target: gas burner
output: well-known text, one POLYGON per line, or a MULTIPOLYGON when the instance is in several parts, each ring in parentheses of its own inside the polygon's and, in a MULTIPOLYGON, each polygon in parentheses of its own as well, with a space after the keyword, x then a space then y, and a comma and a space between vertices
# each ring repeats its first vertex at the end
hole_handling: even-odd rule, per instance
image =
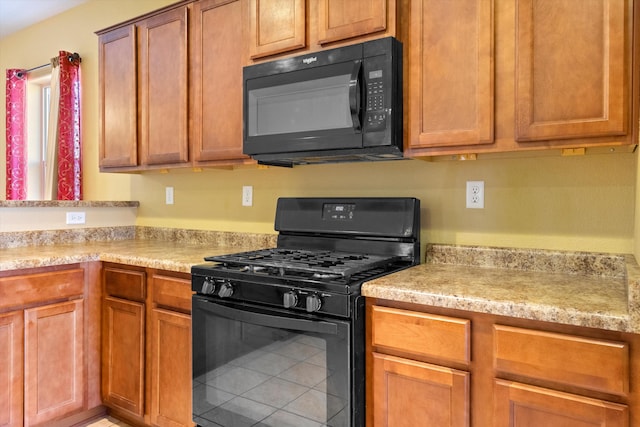
POLYGON ((393 263, 399 257, 320 250, 299 250, 276 248, 259 250, 204 258, 208 261, 214 261, 222 263, 226 268, 237 269, 244 272, 257 273, 278 276, 282 276, 306 274, 311 278, 317 280, 324 280, 347 279, 357 273, 393 263))

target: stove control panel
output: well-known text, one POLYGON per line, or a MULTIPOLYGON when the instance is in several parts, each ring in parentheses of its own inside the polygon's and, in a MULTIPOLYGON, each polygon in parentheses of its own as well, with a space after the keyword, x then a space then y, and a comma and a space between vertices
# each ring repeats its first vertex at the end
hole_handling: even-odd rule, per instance
POLYGON ((294 311, 299 311, 317 314, 330 314, 340 316, 350 316, 350 295, 336 293, 323 290, 302 288, 283 283, 257 282, 242 280, 231 278, 192 274, 192 290, 213 300, 218 299, 235 300, 268 305, 294 311))

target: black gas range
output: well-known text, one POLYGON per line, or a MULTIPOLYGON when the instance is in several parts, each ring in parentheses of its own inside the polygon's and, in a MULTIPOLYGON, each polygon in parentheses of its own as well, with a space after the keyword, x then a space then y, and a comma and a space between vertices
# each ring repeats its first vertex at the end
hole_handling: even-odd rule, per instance
POLYGON ((292 425, 303 425, 307 421, 331 427, 364 426, 364 300, 360 292, 363 282, 418 264, 420 260, 420 201, 414 198, 280 198, 277 204, 274 228, 278 231, 277 247, 205 258, 208 263, 192 267, 193 309, 193 327, 194 421, 201 425, 288 425, 284 420, 294 420, 292 425), (272 398, 275 384, 291 387, 301 394, 287 402, 272 398), (228 385, 242 382, 244 377, 226 378, 213 374, 226 370, 256 377, 255 382, 238 388, 228 385), (315 371, 320 367, 317 384, 307 380, 308 375, 297 376, 296 371, 315 371), (236 407, 241 403, 263 410, 246 415, 236 407), (282 370, 268 368, 264 358, 277 360, 285 365, 282 370), (230 399, 220 402, 210 400, 217 392, 230 399), (249 361, 246 366, 239 361, 249 361), (315 412, 310 407, 321 408, 315 412))

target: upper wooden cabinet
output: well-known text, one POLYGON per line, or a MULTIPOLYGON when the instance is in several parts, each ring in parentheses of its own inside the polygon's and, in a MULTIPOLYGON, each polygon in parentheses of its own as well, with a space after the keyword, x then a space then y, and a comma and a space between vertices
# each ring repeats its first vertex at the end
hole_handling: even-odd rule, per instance
POLYGON ((631 25, 632 3, 620 0, 595 0, 577 5, 573 0, 519 0, 516 13, 516 140, 523 141, 623 135, 627 133, 629 122, 629 100, 631 56, 629 30, 631 25))
POLYGON ((306 33, 305 0, 248 0, 250 42, 249 47, 250 57, 253 59, 306 47, 306 33))
POLYGON ((318 44, 323 44, 378 32, 384 32, 388 27, 388 16, 395 20, 395 9, 388 10, 389 2, 385 0, 361 0, 357 1, 319 0, 317 4, 317 15, 318 21, 317 32, 318 44))
POLYGON ((184 6, 146 19, 137 25, 138 35, 138 63, 139 77, 138 82, 140 129, 141 165, 162 165, 188 162, 188 57, 187 53, 188 7, 184 6))
POLYGON ((134 25, 127 25, 99 36, 99 61, 100 125, 99 164, 100 168, 133 167, 138 164, 137 133, 137 65, 136 58, 137 46, 136 29, 134 25))
POLYGON ((637 143, 640 105, 640 45, 636 43, 640 10, 631 0, 594 0, 577 5, 574 0, 236 0, 186 0, 98 32, 100 59, 100 169, 104 171, 139 171, 172 167, 227 166, 254 162, 242 153, 242 67, 252 63, 347 45, 392 35, 403 43, 404 131, 405 157, 413 157, 603 146, 632 146, 637 143))
POLYGON ((246 61, 244 27, 240 0, 203 0, 199 1, 184 1, 116 26, 98 32, 100 57, 100 156, 99 163, 101 171, 141 171, 160 168, 210 165, 214 166, 251 162, 248 157, 242 155, 242 67, 246 61))
POLYGON ((122 170, 127 171, 143 170, 150 167, 183 164, 189 162, 188 137, 188 19, 189 7, 185 5, 117 28, 99 32, 100 72, 100 143, 99 166, 102 171, 122 170))
POLYGON ((353 0, 347 1, 325 0, 246 0, 247 8, 246 14, 249 24, 249 55, 252 60, 279 54, 299 53, 333 47, 336 42, 345 42, 354 43, 362 40, 396 35, 396 0, 353 0))
POLYGON ((242 69, 246 56, 240 46, 244 36, 241 4, 240 0, 203 0, 193 4, 193 10, 191 46, 192 58, 191 74, 192 118, 191 135, 193 160, 196 165, 205 165, 211 162, 230 160, 249 160, 249 156, 242 155, 242 69))
POLYGON ((405 153, 410 156, 496 152, 556 148, 573 148, 603 145, 631 145, 637 142, 638 88, 638 65, 634 60, 635 18, 634 2, 623 0, 595 0, 578 4, 571 0, 463 0, 452 2, 429 0, 411 0, 401 9, 402 18, 409 23, 402 36, 405 52, 405 153))
POLYGON ((405 45, 405 66, 408 70, 408 78, 405 82, 405 97, 406 105, 405 124, 408 134, 408 144, 411 149, 445 146, 485 144, 493 142, 494 85, 493 54, 493 0, 464 0, 449 2, 434 0, 413 0, 410 6, 410 20, 408 41, 405 45))

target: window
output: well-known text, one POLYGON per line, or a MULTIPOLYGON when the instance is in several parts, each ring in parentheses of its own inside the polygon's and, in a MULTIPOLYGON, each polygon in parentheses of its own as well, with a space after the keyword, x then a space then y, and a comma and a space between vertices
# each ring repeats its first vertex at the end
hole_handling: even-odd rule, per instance
POLYGON ((50 71, 45 70, 45 73, 36 74, 36 72, 32 72, 29 77, 29 82, 27 86, 27 103, 28 107, 27 116, 27 166, 28 170, 27 181, 27 200, 42 200, 44 197, 44 180, 46 164, 46 149, 48 133, 50 106, 50 96, 51 92, 50 83, 51 78, 50 71))

